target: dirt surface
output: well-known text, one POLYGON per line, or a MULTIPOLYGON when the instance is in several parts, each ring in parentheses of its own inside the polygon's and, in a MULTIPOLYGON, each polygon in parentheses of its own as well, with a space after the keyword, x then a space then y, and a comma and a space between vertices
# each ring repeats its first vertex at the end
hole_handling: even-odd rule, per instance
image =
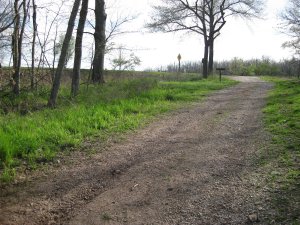
MULTIPOLYGON (((53 167, 50 172, 1 189, 0 200, 0 225, 13 224, 63 224, 78 225, 109 224, 148 225, 153 224, 178 225, 188 224, 192 225, 251 224, 266 224, 265 212, 268 202, 268 197, 263 186, 262 179, 256 175, 255 158, 259 149, 269 142, 268 136, 263 129, 261 110, 265 103, 266 94, 271 85, 256 78, 235 77, 242 83, 211 95, 203 103, 196 103, 191 107, 179 110, 154 122, 145 128, 131 135, 119 143, 113 143, 106 147, 105 151, 101 150, 91 156, 73 159, 72 163, 61 163, 57 168, 53 167)), ((96 149, 104 146, 94 143, 86 146, 96 149)))

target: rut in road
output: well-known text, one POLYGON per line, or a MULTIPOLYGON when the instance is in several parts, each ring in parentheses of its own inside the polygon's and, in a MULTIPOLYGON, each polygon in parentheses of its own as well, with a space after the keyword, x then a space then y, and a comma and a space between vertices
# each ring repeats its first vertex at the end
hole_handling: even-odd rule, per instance
MULTIPOLYGON (((76 164, 62 166, 44 178, 37 178, 33 181, 3 191, 0 197, 1 210, 0 215, 0 224, 68 224, 72 225, 93 224, 121 224, 138 225, 163 224, 167 225, 182 224, 204 225, 233 224, 249 224, 248 216, 252 214, 260 216, 258 223, 265 224, 262 211, 267 197, 262 190, 256 188, 260 178, 254 179, 252 175, 256 169, 253 160, 257 151, 269 141, 268 137, 263 128, 261 111, 264 105, 267 92, 272 86, 256 78, 246 78, 236 77, 242 82, 236 86, 218 92, 210 96, 203 102, 197 103, 186 109, 182 109, 153 123, 120 143, 113 144, 104 152, 95 154, 92 158, 78 159, 76 164)), ((92 148, 97 148, 97 144, 93 144, 92 148)))

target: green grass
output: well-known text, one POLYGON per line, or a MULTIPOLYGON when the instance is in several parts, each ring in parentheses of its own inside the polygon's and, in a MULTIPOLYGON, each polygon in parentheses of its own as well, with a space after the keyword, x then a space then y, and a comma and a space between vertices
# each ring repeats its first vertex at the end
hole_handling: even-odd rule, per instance
MULTIPOLYGON (((221 83, 214 79, 180 82, 159 82, 153 79, 135 79, 116 82, 109 82, 103 85, 86 87, 82 86, 81 93, 76 100, 72 100, 67 97, 69 93, 69 89, 63 87, 58 100, 58 107, 55 109, 42 108, 42 110, 30 111, 23 115, 13 112, 6 114, 0 114, 0 170, 2 181, 9 181, 15 173, 15 168, 19 165, 24 162, 33 167, 39 163, 53 160, 57 153, 69 148, 79 146, 85 139, 95 139, 105 141, 109 135, 118 135, 136 129, 148 121, 156 115, 164 113, 193 101, 198 101, 210 92, 227 87, 236 83, 230 80, 225 80, 221 83)), ((46 102, 46 96, 44 93, 37 98, 41 102, 46 102)))
POLYGON ((267 77, 265 79, 274 83, 275 85, 274 89, 269 96, 267 105, 264 110, 266 126, 272 135, 273 144, 263 156, 263 161, 265 165, 271 168, 270 173, 269 183, 272 189, 276 190, 273 195, 273 204, 278 213, 275 219, 276 224, 300 224, 300 141, 300 80, 290 80, 278 78, 271 78, 267 77))

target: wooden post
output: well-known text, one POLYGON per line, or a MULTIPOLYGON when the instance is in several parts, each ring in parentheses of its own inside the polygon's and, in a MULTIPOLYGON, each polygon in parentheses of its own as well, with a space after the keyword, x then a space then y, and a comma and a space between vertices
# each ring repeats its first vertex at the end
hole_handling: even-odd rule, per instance
POLYGON ((227 69, 225 68, 216 68, 217 71, 219 71, 219 77, 220 83, 222 80, 222 71, 225 71, 227 69))

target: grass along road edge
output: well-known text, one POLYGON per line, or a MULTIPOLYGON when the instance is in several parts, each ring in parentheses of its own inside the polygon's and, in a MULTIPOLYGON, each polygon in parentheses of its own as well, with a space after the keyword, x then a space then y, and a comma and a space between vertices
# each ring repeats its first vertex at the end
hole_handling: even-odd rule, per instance
POLYGON ((264 77, 265 80, 274 83, 274 88, 271 92, 267 101, 267 105, 264 110, 264 119, 267 130, 271 133, 272 139, 272 145, 263 149, 261 156, 260 163, 264 171, 267 171, 267 184, 270 191, 271 199, 271 206, 275 212, 275 216, 270 216, 271 219, 270 224, 283 224, 300 225, 300 81, 295 79, 294 80, 288 79, 269 77, 264 77))
POLYGON ((109 136, 123 134, 129 131, 135 130, 155 116, 184 106, 189 103, 201 100, 203 97, 212 92, 236 84, 237 82, 225 79, 221 83, 216 79, 213 78, 205 80, 178 82, 174 81, 170 82, 159 82, 154 79, 140 79, 111 82, 101 86, 93 86, 81 93, 75 101, 71 101, 66 97, 69 90, 63 90, 59 102, 59 107, 55 109, 46 109, 21 115, 14 113, 9 113, 4 115, 0 115, 0 172, 1 182, 8 182, 14 179, 16 173, 16 169, 21 165, 35 169, 39 163, 44 163, 51 162, 59 152, 65 149, 76 148, 85 140, 90 139, 96 139, 104 142, 109 136))

